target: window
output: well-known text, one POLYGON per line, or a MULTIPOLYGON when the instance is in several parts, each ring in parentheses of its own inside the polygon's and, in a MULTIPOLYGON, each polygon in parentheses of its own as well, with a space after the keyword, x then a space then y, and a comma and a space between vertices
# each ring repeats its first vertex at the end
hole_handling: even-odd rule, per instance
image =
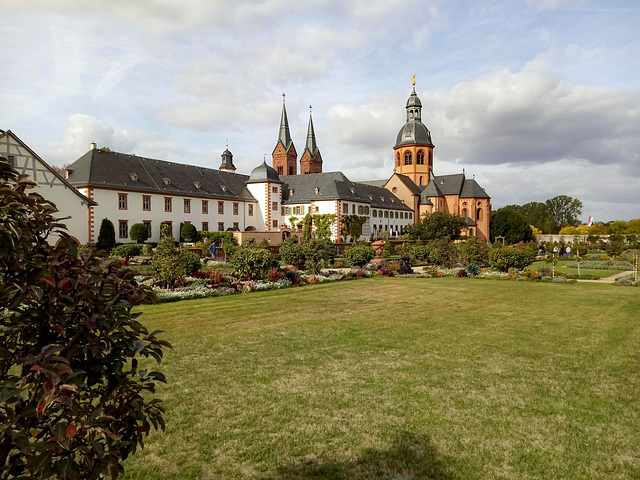
POLYGON ((209 231, 208 222, 202 222, 202 231, 209 231))
POLYGON ((151 209, 151 197, 149 196, 143 196, 143 211, 150 211, 151 209))
POLYGON ((383 216, 383 211, 381 210, 378 211, 378 215, 381 219, 383 216))
POLYGON ((281 206, 281 215, 285 215, 285 210, 286 210, 284 206, 281 206))
POLYGON ((364 206, 360 205, 358 207, 358 214, 361 215, 362 215, 363 211, 363 207, 364 206))
POLYGON ((398 152, 396 156, 396 166, 400 166, 401 159, 400 154, 400 152, 398 152))
POLYGON ((283 166, 279 166, 278 165, 277 170, 278 175, 283 175, 283 166))
POLYGON ((151 223, 151 221, 143 221, 143 222, 147 228, 147 234, 148 238, 151 238, 152 234, 151 223))
POLYGON ((238 222, 234 222, 233 225, 233 229, 237 231, 239 230, 239 224, 238 222))
POLYGON ((317 206, 315 206, 315 213, 319 213, 319 207, 317 206))
POLYGON ((13 166, 15 166, 15 156, 13 155, 8 155, 8 163, 13 166))
POLYGON ((307 209, 307 213, 311 213, 311 206, 308 206, 307 209))
POLYGON ((377 210, 374 209, 372 213, 373 213, 373 216, 374 218, 377 217, 377 210))
POLYGON ((186 199, 184 201, 184 213, 190 213, 190 200, 186 199))
POLYGON ((119 223, 119 237, 122 238, 128 238, 128 223, 129 222, 120 220, 119 223))
POLYGON ((352 206, 352 214, 354 214, 355 216, 356 210, 356 206, 354 203, 352 206))
POLYGON ((127 194, 118 194, 118 200, 119 210, 126 210, 127 208, 127 194))
POLYGON ((365 215, 369 215, 370 214, 370 210, 368 206, 365 206, 364 209, 364 213, 365 215))
POLYGON ((476 216, 478 221, 481 220, 482 216, 482 211, 483 210, 479 209, 478 208, 476 216))
POLYGON ((349 212, 349 207, 347 203, 344 203, 343 206, 343 214, 348 214, 349 212))
POLYGON ((203 200, 202 203, 202 214, 208 214, 208 202, 207 200, 203 200))
POLYGON ((238 215, 238 205, 240 204, 236 203, 233 203, 233 215, 238 215))
POLYGON ((273 193, 277 194, 278 192, 278 187, 272 187, 272 193, 273 193))
POLYGON ((224 214, 224 203, 223 201, 219 201, 218 204, 218 214, 224 214))
POLYGON ((273 228, 277 228, 278 226, 278 222, 277 220, 273 220, 272 223, 273 228))
POLYGON ((466 218, 468 217, 468 211, 465 207, 465 209, 463 209, 462 214, 463 217, 466 218))
POLYGON ((388 218, 389 214, 389 213, 388 211, 384 211, 384 218, 388 218))
POLYGON ((302 213, 302 207, 298 206, 297 208, 296 206, 296 214, 298 214, 298 215, 302 213))
POLYGON ((272 211, 277 211, 278 209, 278 202, 272 202, 272 211))
POLYGON ((473 236, 474 235, 474 231, 473 228, 470 228, 469 231, 470 236, 473 236))
POLYGON ((395 214, 395 218, 398 219, 399 218, 399 214, 396 210, 395 214))
POLYGON ((405 165, 412 165, 412 154, 411 152, 407 152, 406 154, 405 152, 405 165))
POLYGON ((249 216, 253 216, 254 214, 254 208, 253 204, 249 204, 248 207, 248 214, 249 216))
POLYGON ((412 218, 412 214, 413 213, 409 212, 409 217, 410 221, 412 218))
POLYGON ((417 162, 415 162, 419 165, 424 165, 424 153, 421 149, 417 154, 417 162))
POLYGON ((168 197, 165 197, 165 212, 171 212, 172 210, 172 199, 168 197))
POLYGON ((224 224, 223 222, 219 222, 218 225, 218 231, 224 231, 224 224))

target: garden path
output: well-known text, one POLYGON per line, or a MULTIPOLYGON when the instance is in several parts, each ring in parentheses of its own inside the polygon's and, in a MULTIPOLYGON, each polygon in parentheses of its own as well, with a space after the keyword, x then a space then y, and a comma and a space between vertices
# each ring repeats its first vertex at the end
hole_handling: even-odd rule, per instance
POLYGON ((616 279, 630 274, 632 272, 628 271, 626 271, 611 276, 602 278, 595 280, 582 280, 578 279, 577 281, 579 282, 592 283, 615 283, 616 279))

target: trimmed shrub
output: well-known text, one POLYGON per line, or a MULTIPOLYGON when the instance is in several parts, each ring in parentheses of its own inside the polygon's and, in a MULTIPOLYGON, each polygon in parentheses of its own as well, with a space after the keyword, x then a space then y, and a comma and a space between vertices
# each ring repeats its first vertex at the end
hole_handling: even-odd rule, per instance
POLYGON ((182 249, 179 255, 179 262, 183 264, 185 274, 188 275, 193 273, 201 269, 202 263, 200 257, 197 253, 192 252, 188 252, 182 249))
POLYGON ((248 246, 239 248, 235 251, 230 260, 235 269, 236 273, 241 276, 245 276, 254 279, 261 279, 266 277, 272 266, 272 255, 268 250, 252 246, 248 246))
POLYGON ((115 231, 113 223, 106 218, 102 220, 100 228, 98 237, 97 246, 100 249, 106 250, 108 252, 112 250, 116 246, 115 231))
POLYGON ((332 243, 329 239, 312 238, 302 243, 305 262, 305 266, 306 270, 312 273, 319 273, 321 269, 329 266, 330 262, 335 257, 335 249, 332 243))
POLYGON ((280 245, 280 255, 281 261, 285 264, 291 265, 299 269, 303 267, 305 262, 304 249, 298 242, 298 238, 294 236, 287 239, 280 245))
POLYGON ((131 228, 129 234, 130 238, 140 244, 143 244, 148 238, 148 230, 147 226, 143 223, 135 223, 131 228))
POLYGON ((345 257, 348 262, 353 266, 362 266, 370 262, 375 256, 375 250, 371 246, 364 244, 355 247, 349 248, 345 250, 345 257))
POLYGON ((193 224, 187 223, 181 226, 180 236, 187 242, 195 242, 199 240, 199 236, 196 228, 193 224))

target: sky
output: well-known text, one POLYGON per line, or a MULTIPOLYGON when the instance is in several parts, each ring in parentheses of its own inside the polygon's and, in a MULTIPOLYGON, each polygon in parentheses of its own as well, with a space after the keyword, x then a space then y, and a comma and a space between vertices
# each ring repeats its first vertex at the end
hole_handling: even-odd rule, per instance
POLYGON ((567 195, 583 201, 582 221, 593 215, 595 222, 640 218, 640 1, 636 0, 433 0, 151 0, 135 2, 128 0, 1 0, 3 32, 0 38, 0 128, 13 131, 48 163, 59 166, 73 162, 90 148, 91 141, 116 151, 218 169, 226 144, 233 153, 237 172, 248 174, 266 158, 269 164, 277 139, 284 92, 292 139, 300 156, 304 150, 310 107, 325 171, 342 171, 353 181, 389 178, 393 172, 393 145, 406 117, 405 106, 416 74, 416 90, 423 104, 422 119, 433 135, 435 175, 464 172, 477 180, 492 198, 493 209, 567 195))

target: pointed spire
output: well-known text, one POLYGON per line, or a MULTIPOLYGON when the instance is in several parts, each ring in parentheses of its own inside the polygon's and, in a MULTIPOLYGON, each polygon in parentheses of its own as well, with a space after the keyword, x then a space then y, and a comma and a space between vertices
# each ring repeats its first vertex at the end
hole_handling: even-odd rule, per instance
POLYGON ((286 111, 285 104, 285 95, 283 92, 283 102, 281 120, 278 140, 282 143, 286 150, 288 150, 291 143, 292 143, 286 111))
POLYGON ((310 110, 309 124, 308 127, 307 136, 305 148, 310 152, 312 156, 315 156, 317 150, 318 150, 316 142, 315 133, 312 118, 311 109, 311 105, 309 106, 310 110))

